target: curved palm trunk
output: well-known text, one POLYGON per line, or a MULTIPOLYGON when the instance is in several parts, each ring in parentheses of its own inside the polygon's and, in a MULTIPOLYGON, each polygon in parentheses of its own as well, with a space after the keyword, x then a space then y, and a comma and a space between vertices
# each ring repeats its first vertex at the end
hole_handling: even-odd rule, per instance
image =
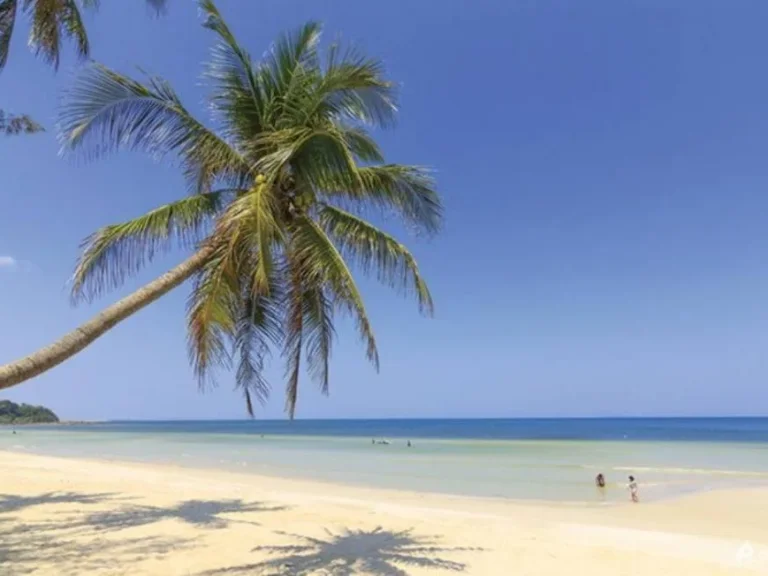
POLYGON ((93 318, 52 344, 43 348, 32 354, 12 363, 0 366, 0 390, 14 386, 38 375, 56 366, 79 352, 120 322, 153 302, 192 276, 208 259, 212 250, 208 248, 204 248, 176 267, 131 294, 105 309, 93 318))

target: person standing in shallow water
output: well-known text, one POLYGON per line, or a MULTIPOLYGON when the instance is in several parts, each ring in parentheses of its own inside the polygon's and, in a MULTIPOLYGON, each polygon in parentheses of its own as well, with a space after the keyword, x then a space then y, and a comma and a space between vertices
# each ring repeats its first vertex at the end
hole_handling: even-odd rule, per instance
POLYGON ((596 486, 601 489, 605 488, 605 484, 606 485, 604 476, 602 473, 598 473, 598 474, 595 479, 596 486))
POLYGON ((639 502, 638 489, 638 485, 634 477, 630 475, 629 480, 628 488, 630 492, 631 501, 635 503, 639 502))
POLYGON ((600 500, 605 500, 606 496, 606 488, 605 490, 606 483, 604 475, 599 472, 595 478, 595 483, 598 492, 598 496, 600 500))

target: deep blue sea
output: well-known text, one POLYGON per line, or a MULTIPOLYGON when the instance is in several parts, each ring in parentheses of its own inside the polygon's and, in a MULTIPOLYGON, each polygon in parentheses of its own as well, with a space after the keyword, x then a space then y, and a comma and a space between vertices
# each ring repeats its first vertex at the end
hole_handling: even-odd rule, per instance
POLYGON ((629 473, 639 478, 643 498, 655 499, 712 489, 768 485, 768 418, 614 418, 610 419, 362 420, 109 422, 96 424, 17 428, 15 436, 8 428, 0 430, 0 449, 62 456, 160 463, 400 489, 492 497, 600 503, 625 500, 628 496, 624 487, 629 473), (606 475, 609 484, 605 493, 596 491, 593 480, 598 471, 606 475))

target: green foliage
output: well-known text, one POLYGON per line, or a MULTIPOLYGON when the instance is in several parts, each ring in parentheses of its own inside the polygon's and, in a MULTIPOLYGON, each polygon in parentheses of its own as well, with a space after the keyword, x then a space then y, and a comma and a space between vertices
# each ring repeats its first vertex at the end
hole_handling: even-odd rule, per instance
POLYGON ((41 406, 36 406, 25 404, 17 404, 7 400, 2 400, 0 403, 0 424, 18 424, 41 423, 55 423, 60 421, 55 413, 49 409, 41 406))
POLYGON ((227 191, 199 194, 158 208, 139 218, 123 223, 104 227, 86 239, 82 245, 83 252, 72 279, 73 295, 81 295, 89 299, 96 294, 87 292, 86 288, 98 285, 117 286, 121 285, 125 277, 139 269, 144 261, 151 261, 157 251, 166 248, 169 240, 176 238, 182 246, 192 246, 196 236, 223 205, 227 191))
POLYGON ((188 338, 190 358, 201 383, 211 380, 213 368, 236 366, 235 379, 252 414, 252 396, 263 402, 271 389, 262 372, 269 351, 279 349, 286 363, 286 410, 293 417, 303 364, 325 393, 328 389, 335 312, 349 313, 355 321, 368 358, 378 370, 379 356, 374 333, 352 271, 371 275, 386 284, 416 297, 421 312, 432 314, 432 300, 414 257, 400 241, 365 219, 372 212, 396 217, 417 233, 431 235, 440 229, 442 206, 429 173, 420 167, 388 164, 369 130, 393 126, 398 105, 395 86, 384 77, 382 64, 353 49, 332 44, 324 55, 318 48, 322 28, 314 21, 279 39, 261 62, 254 62, 237 41, 211 0, 201 1, 204 24, 218 38, 205 74, 211 90, 212 129, 192 117, 168 83, 155 77, 141 83, 95 63, 81 75, 66 99, 60 121, 64 149, 92 156, 122 148, 144 150, 156 157, 175 156, 188 180, 192 196, 129 222, 103 228, 88 240, 74 276, 73 297, 94 296, 117 285, 178 238, 207 250, 210 256, 196 276, 188 308, 188 338))
POLYGON ((30 117, 26 115, 13 115, 0 110, 0 134, 10 135, 25 134, 30 134, 43 131, 44 129, 30 117))
MULTIPOLYGON (((66 39, 74 43, 78 57, 84 59, 90 56, 90 46, 87 33, 82 20, 81 9, 97 9, 100 0, 0 0, 0 72, 5 66, 9 56, 10 46, 18 16, 22 12, 29 18, 31 25, 28 40, 29 47, 38 56, 57 69, 59 65, 62 41, 66 39)), ((161 11, 168 0, 146 0, 149 5, 157 11, 161 11)))
MULTIPOLYGON (((18 17, 22 12, 29 18, 31 25, 28 40, 28 45, 32 51, 55 69, 59 67, 62 40, 66 39, 74 43, 77 55, 81 60, 90 57, 90 46, 87 33, 82 20, 81 9, 97 9, 100 0, 0 0, 0 73, 5 68, 10 52, 10 47, 18 17)), ((13 116, 0 110, 0 133, 9 135, 28 134, 43 131, 43 127, 26 115, 13 116)), ((146 0, 147 4, 159 14, 164 8, 168 0, 146 0)))

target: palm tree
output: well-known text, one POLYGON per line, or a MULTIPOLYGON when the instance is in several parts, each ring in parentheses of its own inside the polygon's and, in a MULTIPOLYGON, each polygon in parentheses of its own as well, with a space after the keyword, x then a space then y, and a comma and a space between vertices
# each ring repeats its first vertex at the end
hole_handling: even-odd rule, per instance
MULTIPOLYGON (((19 13, 23 12, 31 19, 31 28, 28 41, 30 48, 47 63, 58 69, 60 58, 62 40, 66 38, 75 44, 77 54, 82 60, 90 56, 90 46, 86 30, 81 17, 81 8, 94 9, 98 7, 99 0, 0 0, 0 73, 4 68, 9 58, 10 46, 19 13)), ((11 134, 39 132, 43 129, 28 116, 13 116, 0 110, 0 133, 11 134)), ((148 4, 158 12, 165 6, 167 0, 146 0, 148 4)))
MULTIPOLYGON (((74 43, 79 57, 84 59, 90 56, 90 45, 81 14, 82 9, 97 9, 100 0, 0 0, 0 72, 5 67, 9 55, 10 45, 18 14, 23 11, 31 20, 31 27, 28 43, 30 47, 37 55, 57 69, 59 64, 62 40, 66 38, 74 43)), ((166 6, 166 0, 145 0, 158 13, 166 6)))
POLYGON ((155 77, 143 84, 97 64, 89 67, 72 88, 60 118, 65 149, 97 154, 125 147, 178 158, 193 194, 131 221, 104 227, 88 238, 73 278, 73 299, 91 299, 116 286, 175 241, 196 249, 189 259, 54 344, 14 364, 0 367, 0 390, 34 376, 72 356, 123 319, 190 278, 195 278, 187 313, 189 354, 199 380, 206 383, 215 367, 236 365, 236 385, 243 391, 249 413, 253 413, 252 396, 263 402, 271 389, 261 370, 270 349, 280 349, 287 365, 286 409, 292 418, 296 404, 301 361, 327 393, 335 312, 347 312, 354 318, 369 359, 378 369, 378 353, 373 330, 351 270, 355 268, 416 297, 422 312, 432 313, 432 299, 413 256, 402 243, 364 219, 367 214, 382 212, 396 216, 417 231, 432 234, 440 227, 442 207, 428 173, 420 167, 388 164, 367 129, 393 125, 396 112, 395 86, 384 78, 380 62, 332 44, 323 58, 318 48, 321 27, 310 22, 293 35, 283 36, 261 63, 256 64, 236 40, 211 0, 201 1, 205 24, 219 38, 206 72, 212 88, 211 106, 217 131, 208 128, 190 115, 168 83, 155 77))

